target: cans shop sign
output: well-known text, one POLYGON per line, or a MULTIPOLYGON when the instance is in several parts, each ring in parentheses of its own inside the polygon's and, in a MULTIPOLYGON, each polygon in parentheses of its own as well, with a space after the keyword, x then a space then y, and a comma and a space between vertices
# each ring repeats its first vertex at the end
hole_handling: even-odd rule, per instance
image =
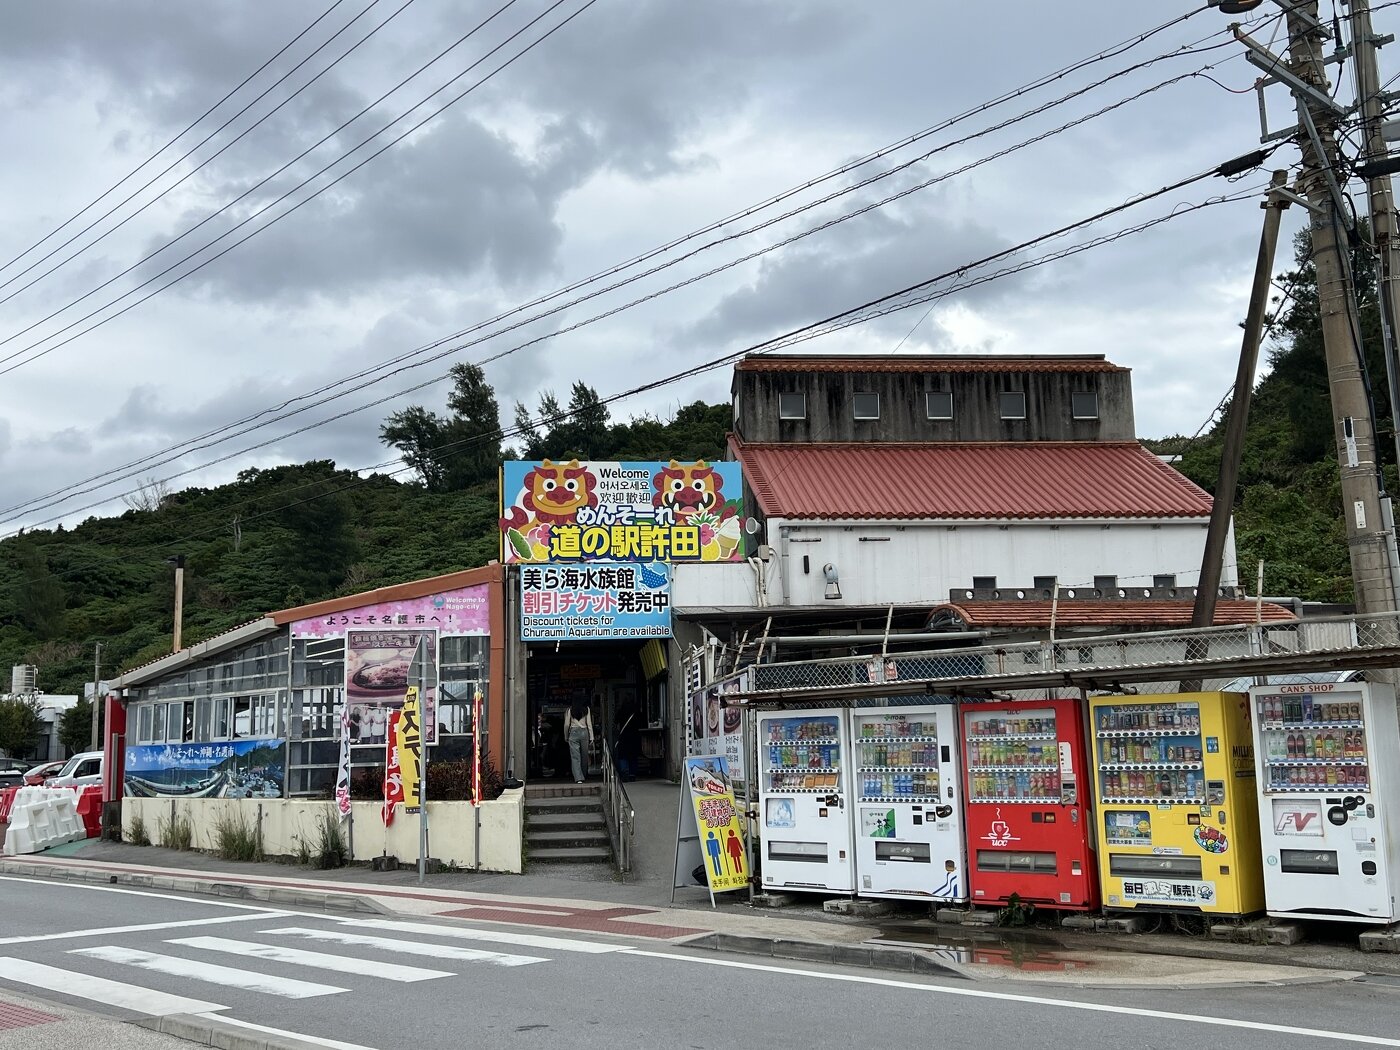
POLYGON ((506 562, 638 561, 653 562, 742 560, 743 550, 741 467, 736 463, 658 463, 543 460, 539 462, 505 461, 502 470, 502 558, 506 562))
POLYGON ((528 641, 635 638, 667 638, 671 637, 670 581, 669 566, 664 563, 596 563, 574 566, 527 566, 521 569, 521 638, 528 641))

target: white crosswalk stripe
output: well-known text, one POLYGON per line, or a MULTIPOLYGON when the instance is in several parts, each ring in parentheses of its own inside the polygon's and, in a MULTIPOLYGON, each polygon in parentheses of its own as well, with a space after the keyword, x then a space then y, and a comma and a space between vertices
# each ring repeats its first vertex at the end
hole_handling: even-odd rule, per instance
POLYGON ((112 945, 73 950, 69 953, 113 963, 128 965, 173 976, 189 978, 285 998, 301 999, 347 992, 345 988, 287 978, 195 960, 153 953, 112 945))
POLYGON ((452 972, 414 967, 377 961, 211 936, 200 936, 172 940, 167 943, 268 961, 373 977, 396 982, 409 983, 454 976, 452 972))
POLYGON ((523 947, 590 954, 603 954, 630 951, 630 946, 480 928, 439 925, 430 926, 423 923, 383 919, 336 918, 336 922, 343 926, 422 935, 432 937, 458 939, 505 944, 523 947))
POLYGON ((448 960, 482 962, 490 965, 519 966, 548 961, 542 957, 508 954, 458 946, 409 941, 335 931, 325 931, 306 928, 291 927, 260 931, 261 936, 289 936, 345 945, 370 947, 392 952, 424 956, 448 960))
POLYGON ((17 958, 0 958, 0 978, 39 989, 71 996, 149 1016, 162 1016, 225 1010, 225 1006, 171 994, 17 958))

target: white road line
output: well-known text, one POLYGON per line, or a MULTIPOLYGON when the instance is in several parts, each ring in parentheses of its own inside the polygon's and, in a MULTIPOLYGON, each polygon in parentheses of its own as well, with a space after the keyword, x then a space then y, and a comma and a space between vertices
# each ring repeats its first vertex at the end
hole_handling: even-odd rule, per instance
POLYGON ((200 1014, 201 1019, 221 1024, 226 1024, 253 1031, 285 1037, 335 1050, 375 1050, 362 1045, 318 1036, 309 1035, 257 1024, 218 1014, 200 1014))
POLYGON ((334 931, 325 931, 295 927, 259 931, 259 935, 268 936, 277 935, 299 937, 351 946, 373 947, 386 951, 459 961, 482 962, 490 965, 507 966, 519 966, 549 961, 543 957, 507 954, 459 946, 400 940, 334 931))
POLYGON ((465 940, 481 941, 526 947, 593 954, 605 954, 629 950, 627 946, 503 931, 381 919, 358 919, 326 916, 343 925, 361 928, 465 940))
POLYGON ((347 992, 345 988, 291 979, 209 963, 126 948, 113 945, 71 950, 69 953, 109 962, 133 966, 173 976, 188 978, 291 999, 309 998, 347 992))
POLYGON ((288 914, 293 913, 260 905, 241 904, 220 900, 210 900, 198 895, 200 891, 192 890, 188 892, 194 896, 183 896, 171 893, 163 893, 106 885, 95 885, 54 879, 40 875, 31 876, 0 876, 0 881, 20 882, 52 889, 61 888, 139 896, 169 900, 195 905, 244 911, 260 911, 265 913, 288 914))
POLYGON ((781 974, 918 991, 928 993, 1094 1012, 1160 1019, 1217 1027, 1236 1028, 1389 1047, 1400 1047, 1400 1039, 1291 1026, 1248 1020, 1208 1016, 974 989, 848 974, 832 973, 771 965, 701 957, 631 948, 626 954, 704 965, 781 974))
POLYGON ((37 935, 28 935, 0 938, 0 945, 112 936, 120 934, 216 925, 245 921, 261 922, 286 917, 289 913, 277 911, 262 911, 257 913, 242 915, 101 928, 37 935))
POLYGON ((88 1000, 150 1016, 158 1016, 219 1011, 227 1008, 216 1004, 183 997, 73 971, 65 970, 18 958, 0 957, 0 978, 39 989, 88 1000))
POLYGON ((387 963, 217 937, 192 937, 172 940, 168 943, 277 962, 369 976, 402 983, 413 983, 437 978, 455 976, 449 972, 387 963))

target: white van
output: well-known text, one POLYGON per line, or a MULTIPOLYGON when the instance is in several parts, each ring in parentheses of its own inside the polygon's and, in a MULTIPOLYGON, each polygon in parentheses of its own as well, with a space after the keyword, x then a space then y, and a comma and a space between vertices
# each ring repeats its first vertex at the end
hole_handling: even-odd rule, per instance
POLYGON ((103 781, 103 763, 104 753, 100 751, 92 751, 77 754, 71 757, 59 773, 45 782, 44 786, 51 788, 61 787, 78 788, 95 785, 100 786, 103 781))

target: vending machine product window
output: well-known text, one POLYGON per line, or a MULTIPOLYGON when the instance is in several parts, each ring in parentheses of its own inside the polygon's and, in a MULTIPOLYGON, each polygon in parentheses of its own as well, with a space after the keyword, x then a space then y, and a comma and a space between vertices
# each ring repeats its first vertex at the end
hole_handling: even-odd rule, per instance
POLYGON ((968 797, 971 802, 1024 803, 1050 804, 1062 802, 1061 764, 1054 709, 1018 710, 1014 713, 969 711, 964 714, 968 773, 968 797))
POLYGON ((765 787, 771 793, 828 793, 841 790, 840 745, 840 719, 835 716, 766 719, 768 734, 766 742, 765 787))
POLYGON ((1100 793, 1103 803, 1203 804, 1207 801, 1199 704, 1194 702, 1158 703, 1103 706, 1096 708, 1096 747, 1100 793))
POLYGON ((1300 695, 1261 695, 1255 699, 1265 770, 1260 789, 1266 794, 1310 792, 1325 789, 1365 792, 1371 791, 1368 758, 1369 753, 1363 705, 1356 699, 1337 699, 1305 693, 1300 695))
POLYGON ((937 724, 933 716, 912 719, 891 714, 857 716, 855 729, 857 754, 859 799, 863 802, 917 802, 938 803, 940 794, 939 747, 937 724))

